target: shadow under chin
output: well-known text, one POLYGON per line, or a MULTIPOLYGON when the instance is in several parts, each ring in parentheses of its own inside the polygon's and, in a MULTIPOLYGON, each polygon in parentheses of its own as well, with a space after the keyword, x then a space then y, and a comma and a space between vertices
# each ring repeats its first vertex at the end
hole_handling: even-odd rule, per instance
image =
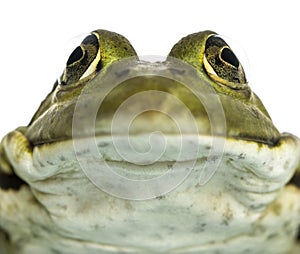
POLYGON ((16 175, 14 174, 7 174, 0 172, 0 188, 6 190, 10 189, 19 190, 22 185, 27 184, 26 182, 25 182, 16 175))
POLYGON ((295 174, 292 179, 291 179, 289 183, 294 185, 299 188, 300 188, 300 174, 295 174))
MULTIPOLYGON (((296 176, 295 174, 289 183, 294 185, 299 188, 300 188, 300 174, 296 174, 296 176)), ((300 224, 299 222, 298 232, 297 239, 300 244, 300 224)))

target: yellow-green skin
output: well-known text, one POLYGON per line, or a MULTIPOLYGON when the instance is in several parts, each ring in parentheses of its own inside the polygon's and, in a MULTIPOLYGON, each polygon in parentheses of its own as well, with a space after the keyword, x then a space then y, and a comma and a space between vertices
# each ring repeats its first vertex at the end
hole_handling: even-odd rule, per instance
MULTIPOLYGON (((45 99, 27 127, 20 127, 3 138, 0 148, 0 177, 11 175, 19 178, 25 183, 15 188, 0 188, 0 253, 201 253, 299 253, 296 240, 300 219, 300 190, 295 183, 289 183, 300 167, 300 140, 291 134, 280 134, 274 125, 258 97, 251 91, 246 82, 232 83, 227 80, 227 72, 220 78, 209 72, 203 56, 210 57, 206 50, 206 41, 216 33, 209 31, 192 34, 179 41, 172 49, 166 61, 155 63, 139 61, 135 51, 127 39, 118 34, 103 30, 98 30, 93 33, 99 41, 99 50, 95 44, 83 45, 90 52, 99 53, 101 67, 84 78, 72 69, 81 70, 83 61, 74 61, 75 67, 67 66, 60 83, 56 82, 51 92, 45 99), (152 105, 157 110, 171 115, 175 111, 179 121, 187 117, 184 109, 167 95, 172 95, 181 101, 192 114, 197 131, 188 123, 184 125, 180 134, 173 123, 161 114, 152 111, 138 117, 130 129, 131 136, 143 147, 147 145, 143 135, 155 131, 161 131, 171 143, 182 134, 187 143, 199 140, 199 157, 185 160, 196 159, 197 163, 186 180, 172 190, 139 200, 118 197, 94 185, 78 163, 78 152, 75 148, 77 141, 87 142, 95 137, 99 149, 103 149, 103 159, 115 170, 134 172, 140 176, 150 176, 156 172, 164 172, 176 158, 171 149, 166 148, 165 155, 153 164, 136 164, 126 161, 110 149, 113 143, 110 138, 111 127, 117 110, 125 100, 136 94, 155 90, 164 96, 143 96, 121 112, 125 122, 135 111, 141 112, 145 105, 152 105), (218 169, 203 185, 199 184, 199 173, 203 165, 214 165, 207 153, 213 139, 224 144, 218 169), (194 82, 206 98, 217 98, 221 111, 217 107, 207 113, 207 107, 190 89, 194 82), (112 80, 123 80, 120 85, 108 92, 99 85, 108 77, 112 80), (93 103, 103 97, 99 113, 95 115, 94 125, 90 125, 89 115, 93 110, 93 103), (80 125, 74 127, 74 117, 80 120, 80 125), (84 104, 84 110, 78 106, 78 100, 84 104), (214 121, 211 116, 220 116, 214 121), (179 81, 184 77, 185 84, 179 81), (217 123, 217 127, 210 124, 217 123)), ((120 141, 129 131, 120 124, 116 129, 120 141)), ((90 156, 82 149, 83 162, 90 163, 90 156)), ((88 59, 89 66, 94 59, 88 59)), ((118 191, 116 186, 110 190, 118 191)))

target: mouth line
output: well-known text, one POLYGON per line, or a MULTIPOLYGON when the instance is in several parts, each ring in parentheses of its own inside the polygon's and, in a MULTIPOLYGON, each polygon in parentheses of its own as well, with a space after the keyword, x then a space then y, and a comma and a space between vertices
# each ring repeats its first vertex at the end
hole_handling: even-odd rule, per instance
MULTIPOLYGON (((280 136, 279 138, 275 138, 271 140, 264 140, 260 138, 243 136, 232 136, 228 135, 224 136, 224 135, 215 136, 202 134, 185 133, 180 135, 179 136, 192 135, 194 135, 199 137, 220 138, 228 139, 232 140, 249 142, 259 144, 257 145, 262 146, 266 145, 271 148, 277 146, 280 141, 280 136)), ((106 135, 97 134, 94 136, 90 136, 88 135, 80 137, 73 138, 71 137, 63 137, 42 141, 40 140, 35 142, 31 142, 31 143, 33 147, 47 145, 61 142, 74 140, 81 139, 92 139, 111 136, 113 135, 106 135)), ((141 134, 145 134, 149 135, 152 133, 140 133, 136 135, 123 135, 124 137, 128 137, 137 136, 141 134)), ((176 134, 166 134, 169 136, 176 136, 176 134)), ((117 136, 122 136, 121 134, 117 136)))
POLYGON ((279 142, 280 140, 280 136, 279 138, 275 138, 270 140, 264 140, 260 138, 248 137, 235 137, 233 136, 232 138, 239 140, 247 141, 256 143, 257 144, 263 146, 261 145, 266 145, 271 148, 276 146, 279 142))

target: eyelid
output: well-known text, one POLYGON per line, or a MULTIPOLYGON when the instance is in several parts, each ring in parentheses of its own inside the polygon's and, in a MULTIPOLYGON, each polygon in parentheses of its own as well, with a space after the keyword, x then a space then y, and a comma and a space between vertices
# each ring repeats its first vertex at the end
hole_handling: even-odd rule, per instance
MULTIPOLYGON (((100 44, 98 50, 96 57, 95 58, 90 64, 88 68, 83 74, 80 78, 79 80, 83 79, 87 77, 97 71, 97 67, 99 63, 101 60, 101 55, 100 44)), ((98 34, 93 32, 92 34, 96 36, 99 42, 99 36, 98 34)))

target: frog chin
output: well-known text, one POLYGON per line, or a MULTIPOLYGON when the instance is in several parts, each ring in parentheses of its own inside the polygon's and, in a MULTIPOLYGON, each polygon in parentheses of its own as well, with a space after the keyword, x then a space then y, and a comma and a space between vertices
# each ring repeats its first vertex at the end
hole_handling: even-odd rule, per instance
MULTIPOLYGON (((132 240, 132 236, 140 237, 139 246, 154 249, 188 246, 197 239, 201 239, 201 246, 211 241, 205 231, 194 232, 195 224, 200 219, 221 243, 229 237, 223 234, 231 220, 233 211, 241 215, 239 224, 246 228, 256 222, 262 211, 274 213, 272 204, 283 194, 282 190, 293 174, 299 164, 300 141, 291 135, 283 135, 277 145, 273 147, 263 144, 230 138, 193 135, 184 135, 180 137, 172 135, 157 136, 141 135, 132 135, 128 144, 128 136, 119 135, 113 136, 98 136, 69 139, 30 147, 27 138, 19 132, 14 132, 5 140, 9 141, 9 158, 18 174, 30 185, 30 190, 41 206, 51 217, 52 227, 65 237, 105 243, 112 245, 127 246, 132 240), (158 241, 156 247, 150 240, 153 232, 161 232, 163 241, 158 241), (157 223, 162 217, 167 219, 167 224, 174 228, 174 237, 167 234, 170 227, 164 227, 165 223, 157 223), (131 221, 133 214, 139 223, 131 221), (145 156, 149 151, 156 156, 145 156), (181 237, 189 233, 188 239, 181 237), (183 218, 186 224, 177 218, 183 218), (112 234, 117 236, 112 241, 112 234), (122 234, 114 234, 121 230, 122 234), (70 222, 70 218, 77 218, 70 222)), ((292 204, 298 196, 294 195, 292 199, 282 198, 277 202, 288 201, 292 204)), ((233 239, 240 234, 240 227, 230 233, 233 239)), ((297 215, 298 208, 291 206, 295 211, 297 215)), ((287 216, 284 212, 279 216, 287 216)), ((274 220, 280 224, 282 220, 274 220)), ((287 189, 286 197, 290 194, 287 189)))
MULTIPOLYGON (((271 147, 266 144, 230 138, 193 135, 189 134, 180 136, 172 135, 163 135, 154 132, 151 136, 143 134, 128 136, 119 135, 111 136, 99 136, 79 138, 55 142, 34 147, 32 153, 33 163, 36 167, 33 179, 27 179, 33 187, 37 184, 36 180, 46 180, 56 185, 58 174, 60 179, 77 179, 79 173, 101 189, 113 195, 127 199, 147 199, 163 195, 176 188, 188 178, 192 172, 195 177, 197 184, 204 185, 216 178, 224 177, 222 185, 229 184, 233 188, 238 187, 240 191, 244 191, 248 193, 274 193, 288 182, 294 173, 299 162, 296 155, 299 154, 299 140, 290 135, 284 135, 276 146, 271 147), (144 188, 148 182, 150 190, 146 193, 139 193, 139 188, 144 188), (134 193, 123 196, 127 184, 131 185, 128 191, 134 193), (280 158, 276 155, 280 153, 286 155, 280 158), (226 172, 223 168, 232 168, 226 172), (160 184, 163 188, 157 188, 160 184)), ((38 184, 40 191, 45 191, 51 187, 38 184)), ((243 197, 240 202, 252 202, 250 196, 248 201, 243 197)), ((236 190, 232 193, 239 199, 236 190)), ((65 189, 67 184, 60 187, 65 189)))

